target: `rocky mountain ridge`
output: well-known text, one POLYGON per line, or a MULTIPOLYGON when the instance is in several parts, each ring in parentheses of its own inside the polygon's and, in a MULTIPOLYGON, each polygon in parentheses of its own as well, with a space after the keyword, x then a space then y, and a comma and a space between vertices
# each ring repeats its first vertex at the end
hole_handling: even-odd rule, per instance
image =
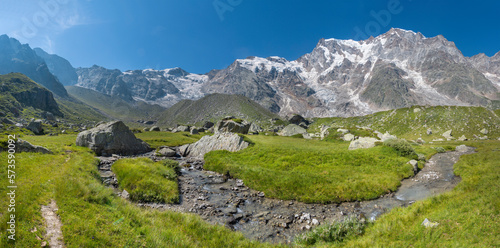
POLYGON ((191 74, 179 68, 160 70, 142 70, 122 72, 116 71, 106 74, 99 73, 105 68, 97 67, 76 69, 79 75, 79 86, 130 99, 142 100, 168 107, 183 99, 195 100, 212 93, 241 94, 257 102, 268 109, 283 116, 290 115, 295 113, 310 117, 341 116, 358 116, 378 111, 417 105, 453 105, 464 106, 475 105, 486 106, 498 98, 500 86, 500 52, 491 57, 481 54, 469 58, 464 56, 453 42, 447 40, 441 35, 429 39, 420 33, 395 28, 377 37, 361 41, 330 39, 321 39, 311 53, 305 55, 294 61, 274 56, 266 58, 254 57, 239 59, 223 70, 214 70, 204 75, 191 74))

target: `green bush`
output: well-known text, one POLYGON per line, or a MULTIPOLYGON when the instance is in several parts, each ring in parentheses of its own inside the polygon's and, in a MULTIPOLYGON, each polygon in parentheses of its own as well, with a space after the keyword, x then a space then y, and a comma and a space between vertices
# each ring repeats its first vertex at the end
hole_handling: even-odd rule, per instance
POLYGON ((446 149, 442 147, 437 147, 435 148, 438 153, 445 153, 446 151, 446 149))
POLYGON ((112 165, 112 171, 116 174, 120 188, 125 189, 130 193, 130 198, 132 201, 145 202, 175 203, 179 202, 179 195, 177 181, 177 174, 180 169, 177 169, 178 163, 172 160, 166 160, 162 162, 154 162, 148 158, 138 158, 136 159, 123 159, 119 160, 112 165))
POLYGON ((295 241, 297 244, 304 245, 313 245, 319 242, 336 243, 341 242, 350 237, 362 235, 366 226, 366 222, 362 221, 355 217, 348 217, 342 222, 334 222, 333 224, 323 225, 316 228, 309 232, 297 237, 295 241))
POLYGON ((414 149, 409 142, 404 139, 391 139, 384 141, 384 145, 390 147, 394 148, 398 153, 401 156, 409 157, 414 158, 418 158, 418 157, 414 149))

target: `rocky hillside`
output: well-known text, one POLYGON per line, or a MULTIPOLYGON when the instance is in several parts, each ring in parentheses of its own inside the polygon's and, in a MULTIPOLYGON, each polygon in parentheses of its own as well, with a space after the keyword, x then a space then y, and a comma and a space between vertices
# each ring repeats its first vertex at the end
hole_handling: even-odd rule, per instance
POLYGON ((0 108, 3 116, 8 115, 19 116, 25 107, 32 107, 36 109, 50 112, 57 116, 62 116, 62 114, 57 103, 54 98, 52 92, 39 85, 23 74, 17 73, 12 73, 4 75, 0 75, 0 101, 1 103, 0 108))
POLYGON ((201 87, 208 77, 204 75, 191 74, 179 68, 169 69, 160 71, 154 70, 138 70, 122 72, 118 70, 111 70, 95 65, 90 68, 77 68, 76 71, 78 75, 78 82, 77 86, 94 90, 106 94, 119 97, 127 101, 138 100, 161 105, 165 107, 169 107, 183 99, 199 99, 205 95, 201 91, 201 87))
POLYGON ((254 101, 244 96, 240 95, 210 94, 196 101, 190 100, 183 100, 179 102, 159 115, 158 125, 172 126, 178 124, 191 124, 202 123, 206 121, 210 121, 214 122, 228 116, 232 116, 250 121, 266 121, 279 116, 264 108, 254 101))
POLYGON ((457 140, 461 138, 465 138, 469 140, 488 139, 497 140, 500 136, 500 122, 499 111, 494 111, 481 107, 447 106, 414 106, 412 107, 380 112, 364 116, 357 117, 343 118, 338 117, 332 118, 315 118, 314 122, 310 127, 309 132, 319 132, 322 126, 328 126, 333 128, 346 127, 354 127, 369 128, 379 131, 383 133, 388 132, 399 137, 415 140, 421 138, 427 142, 441 139, 446 140, 448 138, 442 135, 451 130, 451 139, 457 140))
POLYGON ((40 48, 36 48, 32 50, 34 50, 38 56, 40 56, 45 62, 50 72, 57 77, 62 84, 66 86, 71 85, 75 85, 78 81, 78 76, 75 70, 69 61, 57 55, 53 54, 49 54, 40 48))
POLYGON ((166 109, 158 105, 152 105, 139 101, 127 101, 115 96, 106 95, 102 93, 87 89, 75 86, 67 86, 66 88, 70 96, 71 96, 96 109, 98 109, 105 114, 113 119, 122 120, 126 122, 134 122, 138 120, 148 120, 165 110, 166 109))
POLYGON ((335 116, 355 116, 372 113, 378 111, 411 106, 416 104, 427 105, 497 106, 491 102, 499 99, 500 83, 500 52, 490 58, 483 54, 468 58, 463 56, 453 42, 447 40, 441 35, 429 38, 415 32, 399 29, 391 29, 390 31, 377 37, 361 41, 330 39, 321 39, 312 52, 292 62, 280 57, 238 59, 224 70, 214 70, 204 75, 197 75, 188 73, 179 68, 160 71, 152 70, 122 72, 116 71, 112 77, 100 75, 96 67, 79 70, 79 85, 108 94, 136 98, 168 106, 182 99, 196 99, 210 93, 241 94, 257 102, 268 109, 283 116, 295 113, 308 117, 335 116), (131 78, 128 82, 139 82, 136 87, 133 83, 127 83, 126 78, 131 78), (122 78, 121 82, 112 78, 122 78), (114 87, 121 89, 112 91, 114 87))
POLYGON ((24 74, 34 81, 45 87, 57 95, 62 97, 66 97, 67 93, 60 81, 51 73, 43 58, 39 57, 34 50, 32 50, 28 44, 21 44, 17 39, 10 38, 6 35, 0 35, 0 74, 5 74, 13 72, 18 72, 24 74))

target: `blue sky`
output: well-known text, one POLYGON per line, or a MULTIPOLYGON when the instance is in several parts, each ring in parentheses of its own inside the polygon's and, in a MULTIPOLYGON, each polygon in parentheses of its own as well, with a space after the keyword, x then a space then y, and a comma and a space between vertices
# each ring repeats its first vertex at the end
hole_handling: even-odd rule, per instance
POLYGON ((157 69, 180 67, 192 73, 205 73, 212 69, 223 69, 236 59, 251 56, 280 56, 293 61, 305 53, 310 53, 320 38, 359 39, 369 35, 379 35, 394 27, 416 31, 430 37, 441 34, 455 43, 465 56, 471 56, 482 52, 490 57, 500 50, 500 1, 372 0, 368 1, 352 0, 335 1, 319 0, 302 1, 296 0, 173 0, 154 1, 103 0, 0 0, 0 34, 7 34, 35 47, 41 47, 51 53, 55 53, 67 59, 76 67, 88 67, 94 64, 123 70, 152 68, 157 69))

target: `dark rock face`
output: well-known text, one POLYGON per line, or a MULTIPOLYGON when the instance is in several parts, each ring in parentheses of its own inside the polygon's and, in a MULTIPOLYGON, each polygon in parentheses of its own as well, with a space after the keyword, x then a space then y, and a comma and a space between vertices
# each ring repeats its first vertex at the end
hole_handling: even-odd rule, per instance
POLYGON ((17 40, 4 35, 0 35, 0 74, 5 74, 13 72, 18 72, 24 74, 34 81, 42 85, 57 95, 64 97, 68 96, 68 95, 64 87, 54 75, 49 70, 44 60, 35 53, 27 44, 23 45, 17 40))
POLYGON ((63 116, 56 101, 55 100, 52 93, 48 90, 40 86, 21 73, 10 73, 5 75, 0 75, 0 94, 11 98, 19 103, 12 103, 16 109, 11 109, 10 112, 16 112, 21 111, 23 107, 31 107, 51 112, 54 115, 59 116, 63 116))
POLYGON ((27 127, 27 129, 31 131, 36 135, 40 135, 44 133, 44 131, 42 125, 42 121, 38 119, 39 120, 35 120, 31 121, 27 127))
POLYGON ((57 77, 62 84, 66 86, 75 85, 78 81, 78 76, 76 73, 76 71, 70 63, 70 62, 63 58, 57 55, 49 54, 40 48, 33 48, 37 55, 41 57, 45 62, 50 72, 57 77))
POLYGON ((81 146, 88 147, 94 151, 98 156, 108 156, 113 154, 126 155, 133 155, 145 153, 151 151, 150 145, 141 140, 136 138, 134 135, 124 123, 120 121, 110 122, 111 123, 102 124, 92 129, 79 133, 76 141, 76 145, 81 146))

